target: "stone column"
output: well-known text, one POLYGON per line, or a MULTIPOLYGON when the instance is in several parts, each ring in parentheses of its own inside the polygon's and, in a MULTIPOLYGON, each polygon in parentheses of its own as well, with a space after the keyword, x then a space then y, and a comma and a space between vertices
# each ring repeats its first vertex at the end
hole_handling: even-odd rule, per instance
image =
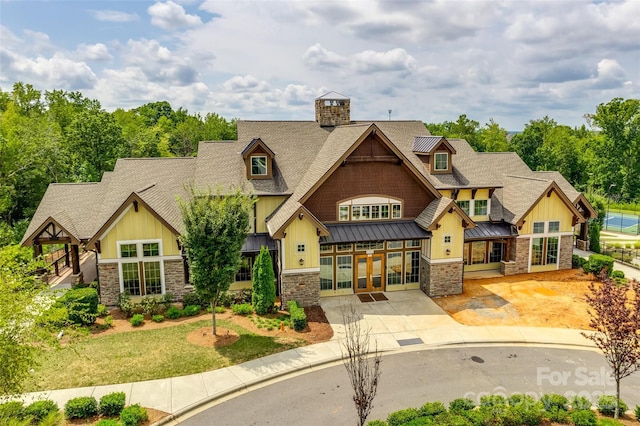
POLYGON ((282 272, 282 280, 281 284, 282 290, 281 298, 282 304, 285 308, 287 302, 291 300, 296 300, 302 307, 319 306, 320 302, 320 272, 297 272, 294 270, 286 270, 282 272))

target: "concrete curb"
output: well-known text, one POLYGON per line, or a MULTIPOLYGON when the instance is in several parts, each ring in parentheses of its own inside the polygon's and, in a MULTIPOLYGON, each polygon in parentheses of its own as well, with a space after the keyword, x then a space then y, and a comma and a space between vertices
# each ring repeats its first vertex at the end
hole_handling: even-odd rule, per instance
MULTIPOLYGON (((342 356, 333 356, 335 357, 313 362, 307 365, 293 368, 286 372, 265 376, 222 391, 217 394, 209 396, 188 406, 182 408, 150 426, 161 426, 173 424, 177 425, 182 417, 207 405, 231 395, 260 386, 278 382, 294 376, 320 368, 328 368, 341 361, 342 356)), ((571 349, 598 350, 595 346, 587 341, 583 344, 575 343, 562 343, 537 340, 527 341, 505 340, 479 341, 472 342, 462 341, 430 344, 426 343, 396 348, 380 349, 382 356, 424 350, 434 350, 452 347, 467 347, 503 345, 516 346, 548 346, 571 349)))

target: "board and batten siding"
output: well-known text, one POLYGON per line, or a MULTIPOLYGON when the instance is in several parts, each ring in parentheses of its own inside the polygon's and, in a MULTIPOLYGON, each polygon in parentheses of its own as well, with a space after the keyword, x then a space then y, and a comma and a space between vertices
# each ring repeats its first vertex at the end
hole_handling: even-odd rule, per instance
POLYGON ((162 256, 181 256, 176 239, 179 237, 161 223, 157 218, 142 206, 140 205, 137 213, 133 207, 128 208, 124 214, 119 219, 104 236, 101 240, 101 248, 100 259, 118 259, 117 242, 120 241, 153 240, 162 240, 162 256))
POLYGON ((464 241, 464 229, 462 225, 462 219, 456 212, 445 213, 439 221, 440 227, 432 231, 432 236, 430 240, 431 248, 429 255, 430 259, 434 260, 439 259, 458 259, 462 258, 464 241), (452 241, 445 243, 445 236, 450 236, 452 241), (450 250, 449 254, 445 251, 448 249, 450 250))
POLYGON ((250 228, 250 232, 264 233, 268 232, 266 224, 266 218, 274 212, 287 198, 286 196, 260 196, 256 202, 255 211, 256 219, 254 222, 253 211, 251 211, 250 228), (254 224, 257 229, 254 232, 254 224))
POLYGON ((284 239, 284 270, 319 268, 319 238, 317 235, 317 230, 316 225, 304 217, 300 219, 296 216, 286 229, 286 236, 284 239), (304 253, 298 252, 298 244, 305 244, 305 249, 304 253), (300 259, 303 260, 301 265, 300 259))
POLYGON ((560 198, 555 191, 552 190, 551 197, 543 196, 540 200, 526 216, 524 219, 525 221, 522 227, 519 231, 519 235, 524 235, 531 234, 533 229, 533 223, 537 222, 560 221, 560 233, 573 232, 573 227, 572 222, 573 218, 573 214, 564 202, 560 198))

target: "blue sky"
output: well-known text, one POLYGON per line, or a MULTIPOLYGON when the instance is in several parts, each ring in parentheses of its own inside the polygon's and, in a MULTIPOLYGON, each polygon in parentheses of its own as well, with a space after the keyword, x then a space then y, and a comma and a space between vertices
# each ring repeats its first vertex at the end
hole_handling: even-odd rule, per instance
POLYGON ((571 126, 586 124, 582 116, 595 110, 596 105, 616 97, 640 98, 640 0, 602 1, 563 0, 531 1, 432 0, 428 1, 157 1, 0 1, 0 89, 8 91, 16 80, 32 84, 39 89, 79 90, 88 97, 98 99, 107 110, 136 107, 144 103, 164 100, 193 112, 215 112, 229 118, 313 120, 313 99, 332 89, 352 98, 352 119, 386 119, 391 108, 393 118, 437 122, 456 119, 461 113, 484 124, 492 118, 508 130, 520 130, 529 120, 548 116, 571 126))

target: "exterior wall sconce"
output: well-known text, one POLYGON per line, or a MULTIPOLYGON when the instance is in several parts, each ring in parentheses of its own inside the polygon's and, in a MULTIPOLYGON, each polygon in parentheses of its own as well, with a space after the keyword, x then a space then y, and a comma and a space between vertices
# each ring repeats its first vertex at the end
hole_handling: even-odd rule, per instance
POLYGON ((446 250, 446 254, 448 257, 451 253, 451 250, 447 248, 446 250))
POLYGON ((304 264, 304 258, 299 258, 299 261, 298 262, 300 266, 303 266, 304 264))
POLYGON ((304 215, 301 211, 298 215, 298 217, 301 221, 303 219, 304 215))

